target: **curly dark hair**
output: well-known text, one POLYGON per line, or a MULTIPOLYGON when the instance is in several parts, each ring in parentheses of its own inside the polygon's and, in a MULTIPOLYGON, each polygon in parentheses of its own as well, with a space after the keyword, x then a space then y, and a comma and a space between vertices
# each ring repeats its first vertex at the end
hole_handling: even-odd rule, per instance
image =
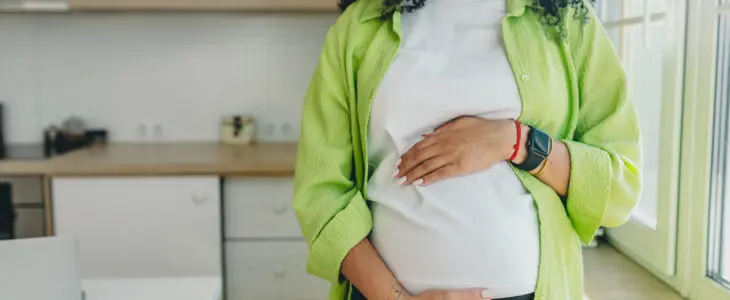
MULTIPOLYGON (((588 20, 589 8, 585 1, 581 0, 534 0, 535 4, 542 9, 542 21, 551 26, 559 26, 563 21, 563 12, 568 8, 574 8, 574 13, 573 17, 577 19, 588 20)), ((383 14, 385 16, 390 14, 397 10, 404 12, 411 12, 420 8, 426 4, 427 0, 382 0, 384 9, 383 14)), ((339 6, 342 12, 350 5, 358 0, 339 0, 339 6)), ((588 0, 589 4, 595 2, 595 0, 588 0)))

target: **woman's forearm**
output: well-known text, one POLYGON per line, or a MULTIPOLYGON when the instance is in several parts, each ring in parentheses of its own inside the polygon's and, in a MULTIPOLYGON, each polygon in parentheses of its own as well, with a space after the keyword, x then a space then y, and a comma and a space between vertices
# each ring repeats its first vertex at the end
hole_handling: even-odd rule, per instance
MULTIPOLYGON (((559 141, 554 141, 553 150, 546 162, 547 164, 542 172, 536 177, 540 180, 552 188, 561 196, 567 196, 569 187, 570 177, 571 161, 570 154, 566 145, 559 141)), ((533 175, 537 171, 532 171, 533 175)))
POLYGON ((349 252, 343 261, 342 266, 342 271, 344 275, 367 299, 378 300, 405 300, 408 296, 370 242, 367 237, 349 252))

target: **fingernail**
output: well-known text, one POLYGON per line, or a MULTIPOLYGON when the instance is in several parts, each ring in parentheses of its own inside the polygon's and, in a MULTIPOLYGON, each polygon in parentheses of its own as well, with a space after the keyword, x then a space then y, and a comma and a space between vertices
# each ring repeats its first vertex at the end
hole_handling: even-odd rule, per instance
POLYGON ((400 173, 400 170, 399 169, 395 169, 397 170, 393 173, 392 177, 395 178, 397 178, 399 173, 400 173))
POLYGON ((406 179, 408 178, 404 177, 399 180, 399 184, 401 185, 406 184, 404 183, 408 180, 406 179))
POLYGON ((419 179, 413 183, 414 185, 421 186, 424 184, 424 180, 423 179, 419 179))

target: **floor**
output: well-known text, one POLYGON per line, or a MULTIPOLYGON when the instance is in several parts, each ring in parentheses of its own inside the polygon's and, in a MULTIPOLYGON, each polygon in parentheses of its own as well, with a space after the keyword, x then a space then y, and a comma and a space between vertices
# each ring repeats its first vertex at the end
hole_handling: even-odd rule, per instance
POLYGON ((587 297, 591 300, 685 300, 676 292, 630 260, 625 257, 609 245, 603 244, 596 248, 584 250, 585 278, 585 289, 587 297))

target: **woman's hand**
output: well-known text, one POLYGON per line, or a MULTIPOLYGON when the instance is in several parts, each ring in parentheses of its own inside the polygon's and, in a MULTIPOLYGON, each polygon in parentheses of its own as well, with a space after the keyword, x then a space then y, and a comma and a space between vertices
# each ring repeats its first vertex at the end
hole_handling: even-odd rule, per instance
POLYGON ((479 300, 490 299, 482 297, 482 289, 468 289, 464 290, 435 290, 427 291, 417 296, 412 297, 408 300, 479 300))
POLYGON ((402 156, 395 177, 400 178, 403 184, 426 185, 454 177, 470 174, 487 169, 500 161, 508 160, 513 153, 517 135, 514 121, 506 120, 495 121, 472 117, 461 117, 445 124, 431 133, 425 134, 423 139, 402 156))

